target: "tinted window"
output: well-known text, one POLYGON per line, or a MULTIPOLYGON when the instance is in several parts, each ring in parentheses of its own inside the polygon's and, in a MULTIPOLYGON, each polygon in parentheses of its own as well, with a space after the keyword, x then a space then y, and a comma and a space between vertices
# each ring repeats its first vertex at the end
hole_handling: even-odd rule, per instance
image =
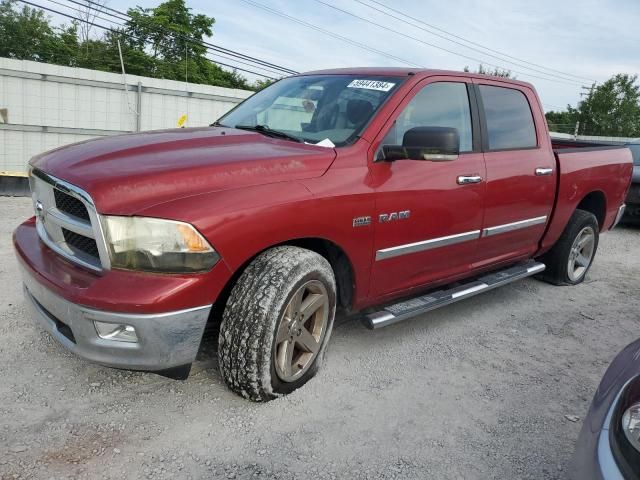
POLYGON ((530 107, 526 97, 522 92, 513 89, 482 85, 479 87, 484 106, 487 124, 489 145, 490 150, 513 149, 536 147, 537 143, 535 127, 530 107))
POLYGON ((383 143, 388 145, 392 144, 400 145, 406 131, 414 127, 423 126, 452 127, 457 129, 460 137, 460 152, 472 151, 472 137, 471 116, 467 91, 464 83, 439 82, 427 85, 414 97, 397 119, 394 126, 388 134, 383 143))

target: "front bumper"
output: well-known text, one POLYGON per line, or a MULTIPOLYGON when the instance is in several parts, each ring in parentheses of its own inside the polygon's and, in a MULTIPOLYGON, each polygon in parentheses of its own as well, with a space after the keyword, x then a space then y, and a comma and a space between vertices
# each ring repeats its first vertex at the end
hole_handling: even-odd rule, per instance
POLYGON ((195 359, 206 323, 211 309, 211 305, 165 313, 143 314, 131 314, 108 312, 84 307, 68 301, 50 291, 36 280, 31 272, 21 265, 25 298, 37 323, 47 331, 61 344, 70 351, 90 361, 113 367, 140 370, 159 371, 192 363, 195 359), (137 342, 126 342, 101 338, 97 333, 94 321, 117 324, 126 324, 134 327, 138 338, 137 342))

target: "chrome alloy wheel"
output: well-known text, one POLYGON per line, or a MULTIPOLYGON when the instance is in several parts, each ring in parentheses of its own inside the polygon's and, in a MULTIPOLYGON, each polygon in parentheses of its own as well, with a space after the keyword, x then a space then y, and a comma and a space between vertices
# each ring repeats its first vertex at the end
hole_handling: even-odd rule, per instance
POLYGON ((568 265, 568 276, 571 281, 579 281, 585 273, 591 263, 594 252, 595 242, 595 233, 592 226, 585 226, 580 232, 574 241, 569 254, 568 265))
POLYGON ((302 285, 295 293, 287 305, 277 327, 273 361, 274 361, 276 374, 283 382, 292 382, 297 380, 310 368, 319 352, 326 332, 329 314, 329 300, 327 290, 321 281, 311 280, 302 285))

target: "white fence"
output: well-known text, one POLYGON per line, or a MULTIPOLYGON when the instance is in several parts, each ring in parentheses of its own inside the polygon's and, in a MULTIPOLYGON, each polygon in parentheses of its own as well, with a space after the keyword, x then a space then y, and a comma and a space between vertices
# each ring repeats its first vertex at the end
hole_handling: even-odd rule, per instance
POLYGON ((577 135, 555 132, 550 132, 550 135, 552 138, 563 139, 580 140, 588 142, 588 141, 601 142, 626 143, 640 143, 640 138, 626 137, 598 136, 577 135))
POLYGON ((123 76, 118 74, 18 60, 0 58, 0 176, 22 176, 26 174, 28 161, 33 155, 60 146, 94 137, 137 131, 176 127, 181 116, 187 115, 186 126, 207 126, 253 92, 248 91, 129 75, 126 76, 126 92, 123 76))

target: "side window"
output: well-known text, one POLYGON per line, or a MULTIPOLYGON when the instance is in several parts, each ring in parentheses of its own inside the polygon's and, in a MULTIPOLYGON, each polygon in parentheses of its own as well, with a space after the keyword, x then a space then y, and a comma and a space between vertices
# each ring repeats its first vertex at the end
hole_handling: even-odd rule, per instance
POLYGON ((466 83, 442 82, 428 84, 413 98, 396 120, 395 124, 384 139, 383 144, 392 145, 400 145, 407 130, 420 126, 452 127, 457 129, 460 137, 460 152, 472 152, 472 130, 471 115, 466 83))
POLYGON ((483 85, 479 87, 486 118, 488 134, 489 149, 493 150, 531 148, 537 146, 537 142, 535 126, 529 103, 523 92, 514 89, 483 85))

